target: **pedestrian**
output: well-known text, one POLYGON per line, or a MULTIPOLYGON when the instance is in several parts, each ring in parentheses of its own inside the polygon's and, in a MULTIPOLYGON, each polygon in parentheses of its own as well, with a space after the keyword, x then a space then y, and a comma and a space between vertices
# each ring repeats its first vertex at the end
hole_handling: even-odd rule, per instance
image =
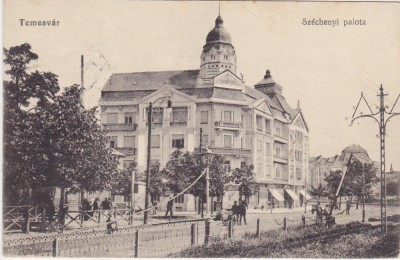
POLYGON ((103 200, 100 206, 101 209, 106 210, 110 210, 111 208, 111 206, 108 198, 105 198, 104 201, 103 200))
POLYGON ((238 204, 237 206, 237 201, 234 201, 234 203, 232 207, 232 219, 234 224, 238 224, 239 215, 239 211, 240 211, 238 204))
POLYGON ((174 199, 170 198, 167 204, 167 210, 165 216, 166 218, 168 215, 169 212, 170 214, 171 219, 173 215, 173 200, 174 199))
POLYGON ((84 198, 82 202, 82 208, 84 216, 82 217, 84 217, 84 221, 85 221, 89 220, 92 215, 91 214, 92 205, 91 204, 87 198, 84 198))
POLYGON ((239 207, 240 211, 240 216, 239 223, 240 225, 243 217, 244 220, 244 224, 247 225, 246 220, 246 215, 247 203, 245 201, 241 201, 241 203, 239 207))
POLYGON ((346 205, 346 215, 350 215, 350 212, 351 204, 350 200, 347 200, 346 205))
POLYGON ((93 208, 92 206, 93 210, 93 211, 97 211, 99 208, 99 198, 95 198, 94 202, 93 203, 93 208))

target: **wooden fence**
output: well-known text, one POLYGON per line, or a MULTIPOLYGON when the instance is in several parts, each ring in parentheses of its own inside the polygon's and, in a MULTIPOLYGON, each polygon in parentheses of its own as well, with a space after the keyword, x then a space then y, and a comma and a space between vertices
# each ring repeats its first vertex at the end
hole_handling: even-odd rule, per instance
POLYGON ((117 221, 119 226, 125 226, 132 225, 134 216, 138 214, 131 211, 129 207, 120 208, 119 206, 109 210, 82 210, 65 212, 62 218, 59 217, 60 212, 54 212, 51 217, 44 207, 36 205, 24 205, 22 206, 5 206, 3 210, 3 233, 22 232, 29 233, 30 230, 45 231, 60 231, 62 232, 68 228, 84 228, 88 224, 93 226, 103 224, 110 218, 114 221, 117 221))
POLYGON ((56 257, 61 256, 65 257, 82 256, 115 256, 116 251, 126 257, 156 257, 165 256, 171 253, 175 253, 188 247, 208 243, 210 231, 210 224, 209 220, 203 219, 158 224, 124 227, 111 232, 104 230, 99 231, 52 235, 30 238, 8 240, 3 242, 3 254, 6 256, 51 256, 56 257))

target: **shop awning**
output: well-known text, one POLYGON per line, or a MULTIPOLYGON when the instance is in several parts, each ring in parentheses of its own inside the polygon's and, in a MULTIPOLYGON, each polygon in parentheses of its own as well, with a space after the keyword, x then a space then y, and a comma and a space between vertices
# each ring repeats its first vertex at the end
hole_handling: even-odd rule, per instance
POLYGON ((289 189, 285 189, 285 190, 288 194, 293 200, 299 200, 299 196, 293 191, 289 189))
POLYGON ((275 189, 270 188, 269 191, 269 193, 270 191, 272 195, 277 201, 284 202, 284 199, 280 193, 275 189))
POLYGON ((304 190, 299 190, 299 193, 303 195, 303 197, 308 198, 306 199, 310 199, 313 197, 311 195, 304 190))

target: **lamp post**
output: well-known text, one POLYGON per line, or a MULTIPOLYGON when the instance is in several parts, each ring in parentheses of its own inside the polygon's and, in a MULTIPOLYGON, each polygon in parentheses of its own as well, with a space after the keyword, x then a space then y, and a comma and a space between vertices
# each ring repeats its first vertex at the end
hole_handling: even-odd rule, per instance
POLYGON ((149 196, 150 174, 150 170, 151 164, 150 166, 151 152, 151 143, 152 123, 153 103, 157 103, 155 102, 160 101, 160 108, 164 101, 168 99, 167 105, 167 109, 172 107, 172 102, 169 100, 172 95, 164 97, 161 97, 157 99, 153 102, 149 102, 148 113, 147 111, 148 132, 148 136, 147 157, 147 164, 146 179, 145 200, 144 222, 144 224, 147 224, 148 216, 149 200, 149 196))
MULTIPOLYGON (((210 178, 209 174, 211 161, 213 153, 208 147, 206 147, 202 150, 205 151, 201 153, 202 157, 203 155, 206 161, 206 217, 209 218, 210 216, 210 201, 209 192, 210 194, 209 187, 210 178)), ((203 208, 203 205, 202 206, 203 208)))

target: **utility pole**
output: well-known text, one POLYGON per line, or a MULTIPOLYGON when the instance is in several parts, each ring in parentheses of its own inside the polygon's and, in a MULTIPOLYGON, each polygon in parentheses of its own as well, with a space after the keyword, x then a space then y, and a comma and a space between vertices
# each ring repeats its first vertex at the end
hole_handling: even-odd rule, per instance
MULTIPOLYGON (((200 204, 199 202, 201 209, 200 207, 201 218, 204 218, 204 214, 203 201, 203 187, 201 184, 201 194, 199 200, 200 200, 200 204)), ((200 152, 200 156, 202 153, 202 135, 203 131, 201 127, 200 130, 200 146, 199 144, 200 152)), ((200 160, 201 166, 201 170, 202 168, 202 160, 200 160)))
POLYGON ((386 126, 390 118, 395 116, 400 115, 400 113, 394 113, 393 110, 397 103, 399 99, 400 95, 399 94, 393 106, 389 112, 386 111, 384 103, 384 97, 389 94, 384 94, 382 85, 381 85, 379 94, 377 96, 379 97, 380 101, 379 111, 374 113, 362 93, 357 105, 354 111, 352 118, 351 124, 356 120, 360 118, 371 118, 375 120, 379 125, 380 147, 380 154, 381 188, 381 224, 381 228, 383 233, 387 233, 387 219, 386 210, 387 206, 386 193, 386 184, 385 161, 385 144, 386 126), (364 100, 370 110, 370 114, 363 114, 361 112, 359 116, 355 116, 361 100, 364 100), (385 121, 385 114, 389 115, 388 116, 385 121))
POLYGON ((144 224, 147 224, 148 217, 148 213, 149 195, 150 174, 150 169, 151 149, 151 144, 152 116, 153 105, 151 101, 149 104, 148 111, 148 121, 147 119, 148 125, 148 137, 147 156, 147 162, 146 181, 145 200, 145 209, 146 209, 144 213, 144 224))
POLYGON ((365 222, 365 167, 364 169, 365 165, 363 162, 362 167, 362 191, 363 197, 362 195, 363 200, 362 209, 362 222, 365 222))

